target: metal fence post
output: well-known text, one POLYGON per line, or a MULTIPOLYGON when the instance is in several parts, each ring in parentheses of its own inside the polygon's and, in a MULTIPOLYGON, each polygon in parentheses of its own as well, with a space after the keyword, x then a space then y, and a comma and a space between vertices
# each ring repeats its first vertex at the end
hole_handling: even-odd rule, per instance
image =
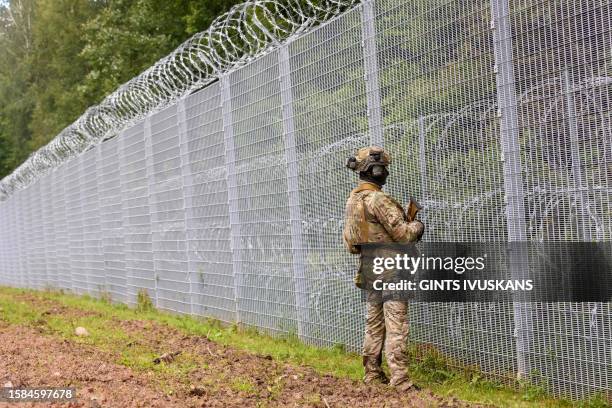
POLYGON ((154 253, 155 249, 153 243, 153 218, 155 211, 154 201, 151 197, 151 188, 155 181, 153 164, 152 142, 151 121, 151 117, 147 116, 144 120, 143 128, 143 132, 145 156, 145 161, 147 181, 148 201, 149 212, 150 216, 152 247, 152 258, 155 296, 154 299, 156 308, 159 308, 158 289, 158 278, 154 253))
POLYGON ((377 56, 376 31, 375 20, 375 0, 365 0, 362 4, 361 14, 362 20, 362 42, 364 61, 364 75, 366 88, 367 110, 370 144, 378 146, 384 146, 383 121, 382 116, 378 61, 377 56))
MULTIPOLYGON (((529 268, 527 254, 521 250, 522 246, 513 247, 512 242, 527 242, 524 196, 525 198, 521 163, 517 103, 512 52, 513 48, 511 26, 509 15, 509 0, 492 0, 491 4, 493 37, 496 71, 496 80, 497 94, 500 122, 501 144, 508 238, 510 243, 509 260, 509 267, 512 275, 524 273, 529 268)), ((528 352, 528 340, 526 331, 528 324, 523 307, 519 302, 513 302, 514 319, 517 354, 517 378, 523 378, 529 371, 525 354, 528 352)))
POLYGON ((192 189, 193 183, 189 160, 189 155, 187 133, 187 119, 186 114, 185 99, 180 99, 177 105, 177 122, 179 142, 179 155, 181 175, 181 189, 183 194, 185 237, 185 247, 186 257, 188 264, 188 273, 190 308, 190 314, 194 315, 194 301, 193 278, 193 273, 195 270, 193 254, 189 247, 188 227, 187 223, 190 218, 187 213, 191 213, 193 207, 192 200, 192 189))
POLYGON ((293 269, 295 292, 295 301, 297 312, 298 336, 303 339, 307 337, 306 328, 310 321, 309 314, 309 294, 305 271, 305 250, 303 238, 299 185, 299 166, 296 147, 291 76, 289 45, 285 44, 278 49, 282 112, 282 118, 287 168, 287 182, 290 219, 293 269))
POLYGON ((240 252, 240 237, 241 233, 240 220, 238 209, 238 196, 235 163, 236 165, 233 124, 232 121, 231 88, 230 81, 228 75, 223 75, 220 80, 221 102, 224 142, 228 196, 228 204, 230 227, 230 247, 232 254, 232 260, 236 321, 238 324, 241 320, 239 307, 240 289, 241 284, 239 256, 240 252))

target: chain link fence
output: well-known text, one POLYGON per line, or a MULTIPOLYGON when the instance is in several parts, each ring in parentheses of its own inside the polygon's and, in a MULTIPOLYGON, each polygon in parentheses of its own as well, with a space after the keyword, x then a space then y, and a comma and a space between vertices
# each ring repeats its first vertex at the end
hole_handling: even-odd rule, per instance
MULTIPOLYGON (((343 250, 341 238, 345 202, 357 179, 344 166, 345 159, 358 147, 373 144, 384 145, 394 157, 387 191, 402 201, 414 194, 424 206, 425 241, 610 241, 612 237, 612 6, 609 1, 488 0, 369 0, 303 35, 293 37, 240 67, 219 75, 219 79, 62 164, 0 202, 0 284, 18 287, 67 289, 134 305, 139 291, 146 289, 158 308, 237 322, 279 334, 295 334, 308 343, 324 346, 339 344, 359 351, 363 333, 364 306, 352 282, 357 260, 343 250)), ((415 303, 410 306, 411 341, 437 348, 459 366, 474 366, 505 381, 522 376, 556 394, 582 398, 598 392, 610 396, 612 373, 612 309, 610 303, 415 303)), ((511 268, 529 267, 519 258, 507 260, 511 268)))

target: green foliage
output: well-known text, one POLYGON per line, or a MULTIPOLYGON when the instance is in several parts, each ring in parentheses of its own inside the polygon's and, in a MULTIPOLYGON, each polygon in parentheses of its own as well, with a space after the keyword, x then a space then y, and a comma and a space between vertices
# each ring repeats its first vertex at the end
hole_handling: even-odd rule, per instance
POLYGON ((588 399, 584 401, 580 401, 577 406, 580 408, 611 408, 612 404, 609 400, 607 400, 603 393, 599 393, 594 395, 588 399))
POLYGON ((255 386, 247 379, 239 378, 237 378, 233 380, 231 384, 231 388, 236 391, 241 392, 248 394, 253 394, 257 391, 256 390, 255 386))
POLYGON ((150 312, 154 310, 155 310, 153 303, 148 293, 145 289, 141 289, 138 291, 137 298, 137 311, 142 312, 150 312))
POLYGON ((32 39, 31 20, 33 13, 33 0, 24 0, 19 2, 12 2, 10 6, 0 3, 0 176, 7 174, 23 160, 28 153, 23 142, 29 140, 30 136, 29 126, 31 113, 33 109, 33 99, 31 95, 32 76, 30 70, 33 52, 32 39))
POLYGON ((82 25, 85 41, 79 57, 92 67, 80 83, 79 93, 92 96, 96 101, 101 99, 122 84, 149 67, 153 62, 169 53, 190 36, 207 28, 215 17, 224 12, 239 1, 235 0, 179 0, 162 2, 118 0, 110 2, 94 17, 82 25))
POLYGON ((240 0, 175 0, 171 1, 125 0, 0 0, 0 178, 6 176, 34 151, 49 142, 53 137, 79 117, 88 107, 98 103, 120 85, 141 72, 195 33, 206 29, 215 18, 240 0))
POLYGON ((441 383, 457 377, 457 373, 450 368, 448 360, 438 351, 434 348, 429 348, 424 352, 420 353, 412 352, 413 357, 418 357, 417 363, 413 365, 413 369, 421 374, 421 376, 431 382, 437 383, 441 383))
POLYGON ((546 395, 544 388, 538 385, 533 384, 529 382, 521 382, 520 386, 524 400, 529 401, 534 401, 539 399, 546 395))

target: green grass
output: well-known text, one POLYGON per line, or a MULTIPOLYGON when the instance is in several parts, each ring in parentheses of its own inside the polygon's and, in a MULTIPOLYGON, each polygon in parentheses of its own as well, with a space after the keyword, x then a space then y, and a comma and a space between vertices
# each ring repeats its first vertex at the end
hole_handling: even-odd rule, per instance
POLYGON ((249 379, 237 378, 231 382, 231 388, 236 391, 238 392, 242 392, 250 395, 256 393, 256 387, 251 383, 249 379))
MULTIPOLYGON (((95 346, 118 355, 117 362, 137 370, 152 370, 162 377, 169 376, 180 378, 200 364, 197 357, 185 352, 178 357, 175 365, 152 364, 154 351, 138 344, 138 339, 132 337, 111 323, 112 319, 152 321, 173 327, 188 335, 205 336, 218 343, 262 355, 268 355, 277 360, 297 365, 309 366, 320 373, 358 380, 364 375, 360 355, 346 352, 342 346, 320 348, 303 344, 295 336, 273 337, 250 328, 241 328, 235 325, 223 325, 218 321, 155 311, 146 293, 139 294, 139 306, 134 309, 85 296, 80 297, 57 292, 40 292, 0 287, 0 319, 9 323, 38 327, 46 333, 95 346), (18 300, 24 294, 34 295, 38 298, 56 302, 66 307, 89 312, 85 317, 44 316, 45 308, 18 300), (73 335, 75 326, 85 326, 90 333, 89 337, 78 338, 73 335)), ((435 394, 454 397, 463 400, 505 407, 562 407, 579 406, 585 408, 598 408, 609 407, 602 397, 595 397, 588 401, 573 404, 567 401, 549 398, 539 388, 525 385, 517 391, 492 382, 474 370, 461 370, 450 368, 450 363, 439 354, 422 355, 418 362, 413 363, 410 369, 411 375, 418 384, 431 389, 435 394)), ((248 393, 253 391, 252 384, 235 379, 231 386, 237 391, 248 393)), ((412 348, 412 355, 416 354, 416 348, 412 348)))

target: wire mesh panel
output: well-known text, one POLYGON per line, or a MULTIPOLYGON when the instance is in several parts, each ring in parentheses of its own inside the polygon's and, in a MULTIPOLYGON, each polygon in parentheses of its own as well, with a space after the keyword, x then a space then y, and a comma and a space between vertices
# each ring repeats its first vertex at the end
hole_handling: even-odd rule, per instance
POLYGON ((53 221, 55 232, 55 241, 58 282, 60 288, 68 289, 72 288, 72 273, 70 261, 70 248, 67 209, 69 203, 66 202, 65 185, 66 164, 54 170, 53 178, 54 182, 53 193, 54 197, 53 206, 53 221))
POLYGON ((21 274, 19 262, 21 258, 20 249, 20 234, 19 221, 21 210, 18 206, 19 202, 18 197, 16 197, 8 202, 9 206, 9 222, 6 235, 9 243, 10 259, 9 265, 12 278, 12 285, 19 287, 22 285, 23 274, 21 274))
POLYGON ((10 242, 8 238, 11 231, 11 203, 0 203, 0 246, 2 259, 0 261, 0 284, 8 286, 14 286, 14 275, 11 266, 10 242))
POLYGON ((48 281, 46 259, 45 241, 44 214, 45 210, 42 208, 47 204, 43 202, 42 193, 43 187, 41 181, 37 183, 38 185, 35 191, 36 208, 35 217, 33 221, 35 225, 35 231, 33 239, 34 251, 34 257, 36 264, 36 270, 38 273, 40 283, 39 288, 46 288, 48 285, 48 281))
POLYGON ((3 203, 5 210, 5 221, 3 231, 3 238, 6 248, 6 267, 5 271, 7 284, 13 286, 19 286, 19 270, 17 264, 19 258, 18 249, 18 239, 16 223, 16 212, 15 210, 16 200, 9 200, 3 203))
POLYGON ((36 279, 36 275, 30 272, 31 252, 31 241, 30 237, 32 228, 31 223, 31 210, 32 206, 31 201, 31 189, 25 189, 25 190, 21 197, 22 203, 24 207, 21 226, 22 230, 21 243, 23 258, 20 263, 20 267, 24 274, 25 287, 36 287, 37 282, 36 279))
POLYGON ((188 153, 181 158, 185 173, 190 175, 184 186, 188 246, 192 259, 190 272, 194 275, 192 283, 194 308, 194 313, 214 317, 227 322, 236 321, 236 313, 231 249, 226 165, 220 90, 218 83, 193 94, 184 101, 185 107, 186 133, 184 150, 188 153))
POLYGON ((119 136, 119 150, 123 224, 123 228, 128 304, 135 304, 139 291, 144 290, 156 300, 156 278, 154 270, 151 237, 151 223, 149 209, 149 195, 144 142, 144 125, 142 122, 123 132, 119 136))
POLYGON ((92 294, 99 295, 105 292, 106 288, 104 261, 102 250, 100 219, 97 179, 98 177, 96 149, 90 149, 81 156, 81 189, 82 211, 83 256, 85 262, 86 274, 88 275, 89 291, 92 294))
POLYGON ((20 202, 19 195, 16 195, 15 199, 11 200, 11 226, 10 230, 11 234, 10 238, 12 243, 11 250, 12 254, 11 261, 11 267, 14 279, 13 280, 15 286, 20 287, 24 287, 23 282, 24 274, 21 273, 20 262, 22 257, 21 248, 21 221, 20 221, 22 212, 20 206, 19 208, 20 202))
POLYGON ((44 261, 46 269, 46 285, 44 286, 55 288, 59 287, 58 278, 58 258, 56 248, 57 239, 55 232, 56 230, 54 216, 55 196, 54 192, 55 184, 55 174, 52 172, 42 177, 40 189, 42 217, 41 223, 43 231, 42 240, 41 251, 44 256, 44 261))
POLYGON ((294 292, 286 171, 279 83, 278 58, 276 53, 272 53, 229 75, 231 102, 231 121, 235 150, 233 163, 227 163, 234 167, 236 180, 236 196, 233 209, 230 203, 230 211, 236 209, 239 227, 231 233, 238 234, 239 246, 234 254, 238 266, 237 295, 238 312, 241 322, 266 329, 288 333, 297 333, 297 327, 294 292))
MULTIPOLYGON (((521 154, 523 160, 529 239, 541 241, 609 241, 612 237, 611 199, 612 195, 612 144, 610 98, 612 91, 612 67, 610 63, 611 25, 612 7, 608 2, 586 1, 561 1, 548 4, 527 0, 510 3, 510 15, 516 84, 518 97, 518 131, 522 137, 521 154)), ((612 375, 612 321, 610 304, 587 303, 583 304, 531 304, 525 306, 531 323, 528 361, 531 378, 557 393, 583 397, 593 391, 609 392, 612 375)))
POLYGON ((124 249, 122 204, 118 144, 118 138, 114 138, 99 145, 97 153, 99 159, 98 166, 98 192, 102 238, 102 249, 104 261, 106 280, 106 288, 112 300, 123 303, 127 302, 126 286, 127 286, 124 249))
MULTIPOLYGON (((46 269, 45 271, 44 259, 41 263, 41 224, 42 216, 41 218, 40 180, 28 187, 29 211, 27 221, 28 236, 27 240, 28 256, 28 270, 32 277, 33 288, 43 289, 45 285, 46 275, 45 277, 46 269)), ((44 250, 42 256, 44 258, 44 250)))
POLYGON ((12 284, 11 277, 9 274, 8 261, 7 241, 6 237, 8 232, 8 210, 7 212, 8 206, 7 205, 0 203, 0 271, 0 284, 9 286, 12 284))
POLYGON ((7 262, 8 253, 6 248, 7 244, 5 236, 7 232, 8 227, 7 206, 0 203, 0 284, 10 286, 12 282, 10 278, 7 262))
POLYGON ((81 172, 80 159, 76 158, 64 164, 65 170, 64 176, 65 196, 66 214, 70 259, 70 268, 72 280, 72 288, 75 293, 80 294, 88 293, 89 287, 89 283, 86 270, 86 261, 84 257, 83 229, 81 193, 81 172))
POLYGON ((15 207, 14 212, 16 221, 15 224, 17 254, 18 256, 15 260, 15 266, 19 277, 17 280, 18 287, 29 287, 29 273, 27 272, 27 268, 24 268, 25 259, 27 254, 25 248, 25 226, 24 228, 26 208, 23 197, 26 191, 22 190, 15 195, 15 207))
MULTIPOLYGON (((424 239, 428 241, 507 241, 504 208, 504 191, 496 100, 496 88, 490 6, 488 1, 463 2, 459 1, 426 3, 379 0, 376 4, 377 57, 381 88, 385 147, 393 153, 393 161, 388 190, 404 203, 413 195, 425 208, 421 218, 427 227, 424 239)), ((480 364, 486 371, 505 376, 516 371, 512 308, 505 304, 489 305, 414 303, 410 307, 411 340, 434 345, 464 364, 480 364)))
POLYGON ((356 271, 356 258, 346 254, 341 238, 345 204, 350 192, 356 186, 357 178, 344 167, 345 159, 359 146, 366 146, 369 142, 363 61, 360 12, 354 11, 340 19, 336 20, 290 44, 291 87, 297 163, 288 163, 298 166, 299 193, 307 284, 310 310, 305 336, 319 344, 344 344, 354 350, 360 347, 363 329, 364 306, 360 300, 360 293, 353 285, 352 278, 356 271))
POLYGON ((9 230, 8 207, 5 203, 0 203, 0 273, 0 284, 9 286, 13 284, 8 263, 8 242, 7 238, 9 230))
POLYGON ((0 204, 2 207, 2 226, 0 230, 2 238, 3 256, 3 263, 2 280, 4 285, 17 286, 17 275, 14 263, 15 259, 14 246, 14 241, 18 238, 14 235, 15 229, 14 222, 15 218, 13 213, 14 201, 10 201, 0 204))
POLYGON ((33 192, 33 188, 26 188, 22 197, 22 202, 24 205, 24 214, 22 227, 23 229, 22 244, 24 259, 21 264, 22 269, 26 275, 27 287, 38 288, 39 283, 38 276, 34 271, 35 271, 33 251, 33 242, 32 240, 34 233, 35 226, 31 223, 34 217, 33 213, 36 209, 36 204, 34 201, 33 192))
POLYGON ((191 289, 186 248, 185 225, 185 206, 182 187, 183 183, 177 122, 177 106, 172 106, 150 117, 150 148, 149 187, 152 231, 153 254, 156 273, 158 277, 157 288, 158 305, 163 308, 183 313, 191 313, 191 289))

